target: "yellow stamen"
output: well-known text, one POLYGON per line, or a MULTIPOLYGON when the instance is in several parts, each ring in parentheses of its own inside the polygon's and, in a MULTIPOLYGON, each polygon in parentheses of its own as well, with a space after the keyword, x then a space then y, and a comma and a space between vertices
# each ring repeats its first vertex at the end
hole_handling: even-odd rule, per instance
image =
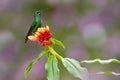
POLYGON ((35 35, 39 35, 40 33, 39 32, 35 32, 35 35))
POLYGON ((43 34, 45 30, 43 29, 45 28, 41 28, 41 31, 43 34))
POLYGON ((47 24, 46 26, 46 30, 49 30, 49 26, 47 24))

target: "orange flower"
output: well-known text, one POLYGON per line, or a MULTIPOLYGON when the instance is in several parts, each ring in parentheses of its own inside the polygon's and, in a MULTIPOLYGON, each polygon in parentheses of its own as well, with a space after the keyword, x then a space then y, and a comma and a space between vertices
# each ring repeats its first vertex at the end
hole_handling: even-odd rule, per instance
POLYGON ((52 34, 49 29, 49 26, 44 27, 38 28, 36 32, 32 35, 28 36, 28 39, 35 42, 40 42, 40 43, 42 46, 51 45, 52 43, 50 39, 52 36, 52 34))

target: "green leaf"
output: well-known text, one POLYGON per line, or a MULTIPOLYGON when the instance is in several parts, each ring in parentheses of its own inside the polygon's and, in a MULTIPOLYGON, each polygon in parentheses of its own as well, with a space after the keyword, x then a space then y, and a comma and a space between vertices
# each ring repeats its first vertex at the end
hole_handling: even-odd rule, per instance
POLYGON ((102 74, 109 75, 120 76, 120 73, 118 73, 111 71, 106 71, 104 72, 99 72, 96 74, 102 74))
POLYGON ((25 76, 26 79, 28 75, 35 63, 40 60, 40 59, 46 52, 47 51, 42 51, 38 56, 38 57, 32 60, 28 65, 26 69, 24 74, 25 76))
POLYGON ((54 45, 57 45, 62 47, 65 48, 64 44, 60 41, 54 38, 51 39, 51 40, 54 45))
POLYGON ((89 63, 87 64, 96 63, 104 64, 115 63, 120 64, 120 61, 116 59, 111 59, 105 60, 96 59, 92 60, 84 60, 79 63, 89 63))
POLYGON ((70 73, 74 76, 74 77, 79 78, 82 80, 89 80, 89 78, 87 69, 80 66, 79 62, 73 59, 67 58, 63 58, 62 61, 63 64, 69 72, 70 73))
POLYGON ((59 80, 59 75, 58 62, 55 56, 54 55, 50 55, 48 58, 48 60, 45 65, 45 68, 47 72, 47 79, 50 80, 59 80))

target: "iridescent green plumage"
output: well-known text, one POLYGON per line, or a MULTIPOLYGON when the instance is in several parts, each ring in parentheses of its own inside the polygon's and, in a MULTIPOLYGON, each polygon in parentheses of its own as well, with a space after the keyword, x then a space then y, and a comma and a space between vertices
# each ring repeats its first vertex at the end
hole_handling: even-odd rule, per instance
POLYGON ((36 11, 34 15, 34 21, 33 21, 31 26, 25 38, 25 44, 27 42, 28 38, 28 36, 35 32, 38 28, 39 27, 41 27, 42 21, 41 11, 39 10, 40 11, 36 11))

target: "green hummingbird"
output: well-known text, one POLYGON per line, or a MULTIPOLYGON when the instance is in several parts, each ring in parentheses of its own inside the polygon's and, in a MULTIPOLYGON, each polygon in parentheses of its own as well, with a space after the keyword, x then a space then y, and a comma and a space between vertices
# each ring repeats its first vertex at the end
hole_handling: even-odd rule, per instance
POLYGON ((25 38, 25 42, 26 44, 28 40, 28 36, 35 32, 40 26, 41 28, 42 22, 42 16, 41 12, 42 14, 41 10, 37 10, 39 11, 35 11, 34 16, 34 21, 33 21, 29 30, 25 38))

